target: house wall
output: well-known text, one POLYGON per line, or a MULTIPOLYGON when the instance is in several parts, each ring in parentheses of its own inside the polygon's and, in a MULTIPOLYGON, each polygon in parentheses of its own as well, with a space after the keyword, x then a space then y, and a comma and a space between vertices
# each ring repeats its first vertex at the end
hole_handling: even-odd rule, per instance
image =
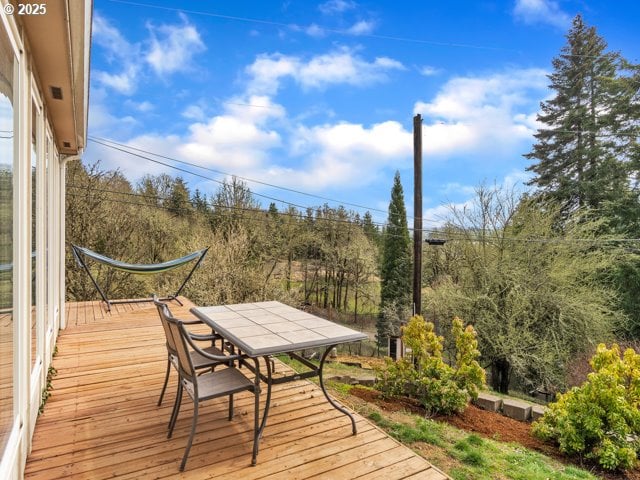
MULTIPOLYGON (((65 253, 64 230, 64 182, 66 161, 79 156, 61 155, 58 147, 60 143, 54 132, 61 129, 58 122, 71 121, 52 113, 45 77, 39 74, 43 66, 36 61, 35 46, 29 43, 29 27, 16 13, 8 15, 10 1, 0 0, 0 455, 0 479, 22 479, 25 464, 43 395, 59 329, 64 326, 64 259, 65 253)), ((49 19, 60 29, 69 28, 59 21, 64 15, 49 19)), ((86 93, 81 91, 79 97, 84 97, 82 118, 86 118, 86 93)), ((89 33, 83 39, 88 52, 89 33)), ((82 138, 86 131, 86 123, 78 136, 82 138)), ((72 72, 71 64, 59 66, 72 72)), ((71 91, 69 101, 78 93, 71 91)))

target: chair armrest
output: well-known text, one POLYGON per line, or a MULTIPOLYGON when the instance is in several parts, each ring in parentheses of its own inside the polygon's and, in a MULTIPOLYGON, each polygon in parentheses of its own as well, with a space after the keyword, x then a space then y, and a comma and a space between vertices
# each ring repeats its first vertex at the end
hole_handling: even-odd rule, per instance
POLYGON ((188 325, 194 325, 203 324, 204 322, 198 319, 193 319, 195 320, 181 320, 183 324, 188 325))
POLYGON ((221 339, 223 338, 221 335, 213 333, 211 334, 199 334, 189 332, 192 339, 200 341, 209 341, 214 340, 221 339))
POLYGON ((196 344, 197 338, 194 338, 194 335, 198 336, 199 335, 193 334, 186 329, 183 322, 179 321, 178 323, 186 335, 185 336, 186 340, 195 351, 204 357, 217 362, 230 362, 235 360, 239 360, 244 358, 248 358, 247 355, 242 354, 224 355, 215 355, 210 353, 203 350, 196 344))

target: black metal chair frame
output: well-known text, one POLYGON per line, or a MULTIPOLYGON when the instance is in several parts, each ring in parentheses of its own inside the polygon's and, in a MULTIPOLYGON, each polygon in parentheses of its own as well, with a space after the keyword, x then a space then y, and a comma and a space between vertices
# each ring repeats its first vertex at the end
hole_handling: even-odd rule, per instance
POLYGON ((167 438, 171 438, 179 414, 184 389, 193 400, 194 408, 191 430, 185 451, 180 466, 180 472, 184 470, 196 431, 200 402, 223 396, 229 396, 229 405, 228 420, 233 420, 233 395, 242 391, 250 391, 254 393, 255 402, 254 411, 254 436, 252 458, 251 464, 255 465, 257 460, 259 436, 261 431, 259 410, 260 382, 259 363, 257 358, 252 359, 254 364, 255 372, 253 383, 234 366, 235 362, 246 363, 249 357, 240 354, 230 355, 213 355, 198 347, 192 334, 187 329, 184 322, 168 314, 168 309, 165 304, 165 317, 168 322, 169 329, 176 343, 179 369, 180 381, 178 391, 171 416, 167 438), (229 364, 227 368, 198 375, 193 365, 189 351, 189 347, 199 354, 216 362, 229 364), (217 380, 224 382, 223 386, 210 392, 206 395, 201 396, 199 389, 199 383, 209 382, 215 385, 217 380))
MULTIPOLYGON (((170 316, 173 316, 167 304, 160 301, 158 297, 154 294, 152 299, 158 310, 159 316, 165 333, 167 353, 167 364, 164 382, 157 405, 161 406, 165 394, 169 379, 172 366, 179 372, 176 346, 172 335, 169 329, 167 321, 164 317, 165 313, 165 307, 170 316)), ((224 342, 221 336, 212 331, 212 333, 203 335, 191 333, 191 337, 195 340, 200 341, 211 341, 211 346, 203 349, 209 353, 215 355, 224 355, 223 351, 215 347, 215 340, 221 340, 221 348, 224 348, 224 342)), ((209 369, 214 370, 216 366, 220 365, 220 362, 210 360, 202 357, 195 352, 191 352, 193 365, 196 370, 200 370, 209 369)), ((182 321, 186 325, 202 325, 205 323, 197 319, 190 321, 182 321)))
POLYGON ((179 305, 183 305, 177 297, 178 297, 195 271, 200 265, 208 251, 209 247, 181 258, 158 264, 152 265, 130 264, 118 261, 92 251, 88 249, 71 244, 72 253, 78 265, 82 267, 87 273, 96 289, 105 303, 109 312, 112 304, 138 303, 151 302, 151 298, 123 300, 109 300, 103 290, 98 284, 83 258, 85 255, 106 265, 133 274, 141 274, 160 273, 180 266, 193 260, 198 259, 176 292, 161 299, 166 301, 171 300, 176 301, 179 305), (188 258, 190 259, 182 262, 180 261, 188 258))

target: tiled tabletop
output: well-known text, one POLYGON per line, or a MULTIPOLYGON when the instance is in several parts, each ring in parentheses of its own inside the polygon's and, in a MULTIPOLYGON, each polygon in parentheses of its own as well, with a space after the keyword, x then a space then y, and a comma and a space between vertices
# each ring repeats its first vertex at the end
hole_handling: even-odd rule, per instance
POLYGON ((259 356, 296 351, 308 348, 360 341, 366 339, 367 335, 275 301, 192 308, 192 313, 250 356, 259 356))

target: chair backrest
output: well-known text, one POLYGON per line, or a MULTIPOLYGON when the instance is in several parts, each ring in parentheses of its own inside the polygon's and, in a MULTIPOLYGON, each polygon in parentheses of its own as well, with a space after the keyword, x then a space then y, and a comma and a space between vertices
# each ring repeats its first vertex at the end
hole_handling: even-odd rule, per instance
POLYGON ((168 305, 158 300, 158 298, 155 294, 153 297, 153 301, 157 308, 162 325, 165 333, 167 349, 168 349, 170 354, 177 355, 176 342, 173 334, 169 326, 168 317, 172 317, 172 315, 168 305))
POLYGON ((193 364, 189 346, 195 351, 209 359, 222 363, 228 363, 243 357, 241 354, 229 355, 214 355, 199 348, 190 337, 188 331, 181 320, 174 317, 171 313, 168 306, 154 295, 153 300, 158 310, 159 314, 165 333, 167 341, 167 348, 171 354, 175 355, 178 359, 178 367, 182 377, 197 385, 197 375, 193 364))
POLYGON ((197 383, 197 375, 191 357, 187 339, 188 332, 180 320, 172 316, 171 316, 166 305, 163 310, 163 314, 171 336, 174 341, 175 349, 175 353, 178 359, 178 366, 181 376, 192 383, 197 383))

